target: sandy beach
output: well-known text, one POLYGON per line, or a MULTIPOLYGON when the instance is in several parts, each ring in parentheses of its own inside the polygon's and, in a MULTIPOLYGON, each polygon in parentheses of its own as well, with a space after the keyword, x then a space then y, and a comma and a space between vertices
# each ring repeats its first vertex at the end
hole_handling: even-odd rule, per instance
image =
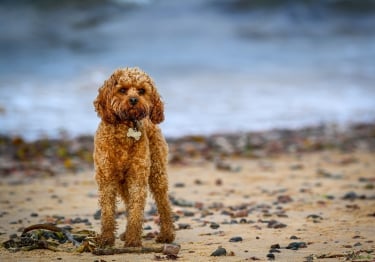
MULTIPOLYGON (((265 261, 273 259, 277 261, 375 261, 375 239, 375 153, 367 147, 358 148, 350 151, 327 149, 309 152, 280 153, 276 155, 266 155, 261 157, 228 155, 215 160, 208 161, 199 157, 191 158, 189 162, 178 161, 169 165, 170 196, 175 216, 177 233, 176 242, 181 246, 177 261, 265 261), (210 256, 220 246, 226 250, 226 256, 210 256)), ((89 169, 83 171, 31 178, 24 175, 2 175, 0 185, 0 239, 2 243, 16 233, 19 237, 24 228, 34 224, 45 223, 52 223, 60 227, 69 226, 71 231, 92 230, 99 232, 101 221, 94 217, 98 210, 96 185, 93 178, 93 170, 89 169)), ((65 251, 73 247, 70 242, 59 246, 63 251, 55 252, 43 249, 13 252, 1 247, 0 252, 0 260, 5 261, 152 261, 167 260, 167 257, 159 253, 131 254, 122 254, 106 256, 96 256, 90 253, 75 253, 65 251)), ((149 246, 155 244, 154 238, 158 230, 158 218, 152 201, 149 197, 145 212, 144 235, 143 246, 149 246)), ((123 204, 118 204, 118 235, 124 230, 126 221, 123 204)), ((116 247, 122 247, 122 242, 117 238, 116 247)))

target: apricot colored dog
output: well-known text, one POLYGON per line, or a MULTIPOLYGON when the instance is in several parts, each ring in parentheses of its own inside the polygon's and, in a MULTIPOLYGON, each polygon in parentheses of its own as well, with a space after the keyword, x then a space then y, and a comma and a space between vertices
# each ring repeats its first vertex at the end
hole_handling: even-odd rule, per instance
POLYGON ((138 68, 125 68, 116 70, 103 84, 94 103, 96 111, 101 120, 95 136, 94 149, 95 178, 98 184, 99 196, 99 204, 101 208, 101 233, 98 238, 98 245, 103 246, 112 246, 115 241, 116 221, 115 223, 116 197, 120 196, 125 203, 127 214, 127 224, 125 232, 119 237, 125 242, 123 246, 137 247, 142 245, 141 239, 145 205, 147 194, 149 188, 155 200, 160 217, 160 232, 156 240, 158 242, 172 242, 175 237, 170 204, 168 199, 167 158, 168 151, 167 144, 158 126, 164 119, 164 106, 153 81, 147 74, 138 68))

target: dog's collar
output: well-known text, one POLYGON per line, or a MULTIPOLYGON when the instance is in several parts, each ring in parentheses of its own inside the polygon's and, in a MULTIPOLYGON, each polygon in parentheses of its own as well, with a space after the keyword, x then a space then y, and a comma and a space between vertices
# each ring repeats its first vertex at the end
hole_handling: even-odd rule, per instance
POLYGON ((141 123, 138 121, 133 121, 132 123, 132 127, 129 127, 127 133, 127 137, 132 138, 133 138, 137 141, 139 140, 142 134, 139 130, 140 126, 141 128, 141 123))

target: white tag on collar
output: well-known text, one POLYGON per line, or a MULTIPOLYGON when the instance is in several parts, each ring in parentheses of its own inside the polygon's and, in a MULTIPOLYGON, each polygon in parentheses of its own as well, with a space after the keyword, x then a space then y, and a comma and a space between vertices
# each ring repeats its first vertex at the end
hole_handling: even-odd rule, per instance
POLYGON ((141 132, 136 130, 132 128, 129 128, 127 133, 127 137, 131 137, 135 139, 137 141, 139 140, 141 136, 141 132))

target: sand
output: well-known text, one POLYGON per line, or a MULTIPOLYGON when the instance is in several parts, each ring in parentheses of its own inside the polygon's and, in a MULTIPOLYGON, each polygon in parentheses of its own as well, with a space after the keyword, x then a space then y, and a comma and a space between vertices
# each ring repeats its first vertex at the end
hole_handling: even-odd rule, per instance
MULTIPOLYGON (((227 171, 219 168, 213 162, 196 160, 188 165, 169 165, 170 192, 173 202, 173 210, 178 219, 175 223, 177 235, 175 242, 181 245, 177 261, 267 261, 270 253, 271 245, 278 244, 281 248, 274 250, 275 261, 368 261, 375 261, 375 154, 358 150, 352 153, 342 153, 333 150, 302 154, 282 154, 276 157, 250 158, 228 158, 223 160, 230 167, 227 171), (209 256, 220 246, 226 249, 227 256, 215 257, 209 256), (285 249, 291 242, 303 242, 307 245, 296 250, 285 249), (232 237, 241 237, 243 241, 229 242, 232 237)), ((75 174, 66 174, 50 177, 27 179, 23 177, 12 176, 2 177, 0 184, 0 239, 3 243, 13 234, 21 235, 22 228, 35 224, 56 221, 56 215, 64 217, 62 226, 68 224, 75 230, 84 229, 99 231, 101 222, 92 217, 98 209, 96 185, 93 178, 93 171, 86 171, 75 174), (72 223, 75 218, 88 219, 89 223, 72 223)), ((161 254, 152 253, 144 254, 126 254, 107 256, 96 256, 90 253, 55 252, 48 250, 21 251, 12 253, 1 246, 0 251, 0 261, 149 261, 166 258, 161 254)), ((157 231, 157 218, 147 214, 152 207, 153 200, 149 197, 146 209, 146 220, 145 225, 152 229, 144 230, 144 234, 157 231)), ((126 219, 123 214, 117 218, 119 233, 125 228, 126 219)), ((155 242, 151 240, 143 240, 144 245, 150 245, 155 242)), ((121 247, 122 243, 118 238, 115 245, 121 247)), ((119 204, 118 212, 125 209, 119 204)))

